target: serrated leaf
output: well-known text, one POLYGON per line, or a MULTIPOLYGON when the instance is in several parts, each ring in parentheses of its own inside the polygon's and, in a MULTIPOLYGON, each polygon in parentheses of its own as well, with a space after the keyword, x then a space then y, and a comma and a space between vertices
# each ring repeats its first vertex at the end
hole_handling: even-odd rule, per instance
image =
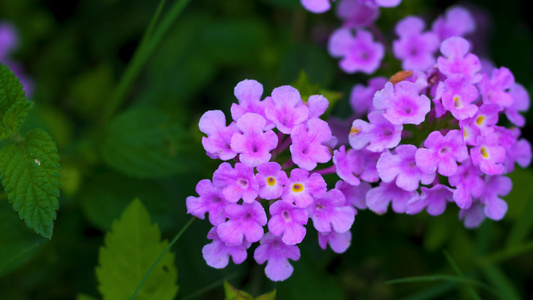
POLYGON ((14 74, 7 66, 0 63, 0 118, 1 122, 0 127, 0 139, 3 139, 17 132, 26 117, 28 112, 33 103, 26 100, 23 88, 18 79, 14 74))
POLYGON ((254 300, 254 298, 249 294, 248 293, 235 288, 228 282, 224 280, 225 300, 254 300))
POLYGON ((112 121, 105 133, 100 149, 103 157, 107 164, 115 170, 127 175, 143 178, 156 178, 170 175, 184 169, 183 163, 178 156, 182 141, 185 137, 185 133, 179 125, 172 121, 165 112, 155 108, 146 107, 133 109, 122 114, 112 121))
POLYGON ((53 232, 54 222, 59 204, 60 169, 58 152, 55 144, 49 135, 41 129, 34 129, 27 134, 22 142, 4 147, 0 152, 0 175, 10 203, 12 203, 14 209, 25 222, 27 226, 38 234, 50 239, 53 232))
MULTIPOLYGON (((168 244, 167 240, 161 241, 161 234, 157 224, 152 224, 148 213, 140 200, 136 199, 124 210, 119 220, 113 223, 112 231, 106 234, 104 241, 105 246, 100 247, 96 276, 99 283, 98 288, 104 299, 118 300, 131 298, 140 282, 156 260, 165 249, 168 244)), ((173 299, 178 292, 177 279, 177 270, 174 264, 174 254, 167 252, 143 284, 137 295, 136 300, 149 299, 156 299, 160 300, 173 299)))

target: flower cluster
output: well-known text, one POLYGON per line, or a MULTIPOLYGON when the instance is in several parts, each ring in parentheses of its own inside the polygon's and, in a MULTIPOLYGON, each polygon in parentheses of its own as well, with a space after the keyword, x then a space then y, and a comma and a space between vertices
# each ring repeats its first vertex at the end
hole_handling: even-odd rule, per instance
POLYGON ((19 39, 17 31, 15 27, 11 24, 7 22, 0 22, 0 61, 4 64, 8 65, 11 71, 18 77, 22 84, 25 92, 27 96, 32 94, 33 88, 33 82, 27 75, 24 70, 23 66, 18 62, 12 59, 11 56, 12 52, 18 48, 19 43, 19 39))
MULTIPOLYGON (((429 214, 436 215, 443 213, 448 202, 454 202, 460 209, 460 217, 468 228, 479 226, 485 217, 495 220, 501 220, 507 211, 507 203, 499 197, 509 194, 512 186, 511 180, 504 175, 513 171, 515 163, 525 168, 531 161, 531 146, 527 140, 521 139, 519 127, 524 126, 525 120, 519 113, 528 109, 529 96, 524 87, 515 82, 513 75, 506 67, 492 68, 491 74, 483 72, 480 59, 470 51, 470 43, 462 37, 455 36, 445 39, 440 45, 440 56, 428 67, 423 56, 413 60, 409 64, 413 71, 400 72, 374 94, 371 105, 360 109, 368 111, 368 121, 358 119, 353 122, 349 136, 350 150, 336 152, 333 157, 339 177, 358 188, 366 191, 365 202, 369 209, 380 214, 385 213, 390 202, 396 213, 416 214, 426 209, 429 214), (508 121, 517 127, 505 128, 501 115, 506 115, 508 121), (360 187, 364 181, 378 185, 369 189, 367 185, 360 187)), ((367 88, 373 92, 383 80, 377 77, 367 88)), ((366 90, 365 99, 370 98, 366 90)))
POLYGON ((235 87, 235 95, 239 102, 231 106, 232 122, 227 126, 224 113, 217 110, 206 112, 199 121, 199 129, 207 135, 201 140, 208 156, 223 161, 213 175, 212 180, 204 179, 195 187, 199 197, 190 196, 186 200, 188 212, 202 220, 208 214, 210 223, 214 226, 207 235, 213 241, 203 248, 203 255, 208 265, 218 269, 228 265, 230 255, 237 264, 243 262, 247 256, 247 250, 255 241, 260 243, 254 253, 255 260, 261 264, 267 262, 265 270, 267 276, 274 281, 286 280, 294 271, 288 259, 298 260, 300 256, 298 245, 306 237, 308 219, 312 219, 313 227, 318 231, 318 244, 325 250, 327 243, 336 252, 343 252, 349 247, 351 236, 350 231, 356 212, 351 194, 345 194, 346 183, 339 181, 335 188, 329 190, 321 173, 329 170, 315 170, 318 164, 328 163, 332 157, 331 148, 336 142, 327 123, 319 118, 326 110, 329 104, 328 99, 318 95, 310 96, 307 102, 303 101, 298 90, 290 86, 282 86, 274 89, 271 95, 262 100, 263 86, 255 80, 244 80, 235 87))

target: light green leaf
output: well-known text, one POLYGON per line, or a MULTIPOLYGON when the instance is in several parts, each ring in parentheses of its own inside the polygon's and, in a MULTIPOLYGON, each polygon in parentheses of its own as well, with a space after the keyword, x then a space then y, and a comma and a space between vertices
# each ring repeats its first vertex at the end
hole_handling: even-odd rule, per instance
POLYGON ((0 118, 1 122, 0 127, 0 140, 10 136, 17 132, 26 117, 28 112, 32 105, 32 102, 27 101, 25 95, 23 88, 18 79, 8 67, 8 66, 0 64, 0 118))
MULTIPOLYGON (((96 268, 96 274, 99 284, 98 288, 104 299, 118 300, 131 298, 139 284, 147 272, 165 249, 168 244, 167 240, 161 241, 161 234, 157 224, 152 224, 148 213, 140 200, 136 199, 124 210, 119 220, 113 223, 112 231, 105 235, 105 246, 101 247, 99 253, 99 264, 96 268)), ((155 267, 138 292, 136 299, 156 299, 160 300, 173 299, 178 293, 177 279, 177 270, 174 264, 174 255, 169 252, 164 255, 159 264, 155 267)))
POLYGON ((237 289, 232 286, 229 282, 225 281, 224 280, 225 300, 254 300, 254 298, 248 293, 237 289))
POLYGON ((130 110, 120 115, 111 122, 105 133, 100 149, 103 157, 107 164, 115 170, 127 175, 143 178, 154 178, 167 176, 184 169, 184 165, 178 153, 182 146, 187 144, 183 142, 186 135, 182 128, 170 119, 165 112, 155 108, 143 107, 130 110))
POLYGON ((98 298, 85 294, 78 294, 76 298, 76 300, 98 300, 98 298))
POLYGON ((259 296, 255 298, 257 299, 254 300, 275 300, 276 298, 276 290, 274 290, 270 292, 259 296))
POLYGON ((12 203, 14 209, 25 222, 28 227, 37 233, 49 239, 51 238, 56 217, 56 211, 59 205, 58 199, 59 195, 60 175, 59 155, 55 144, 49 135, 41 129, 34 129, 28 133, 26 137, 18 143, 4 147, 0 152, 0 175, 10 203, 12 203))

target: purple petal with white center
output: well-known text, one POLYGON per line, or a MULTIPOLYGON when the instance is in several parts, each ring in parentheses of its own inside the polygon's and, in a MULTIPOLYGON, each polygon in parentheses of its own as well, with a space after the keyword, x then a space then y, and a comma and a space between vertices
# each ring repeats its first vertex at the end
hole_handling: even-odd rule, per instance
POLYGON ((477 113, 478 109, 477 105, 471 103, 478 99, 479 94, 477 88, 472 84, 470 82, 466 76, 462 74, 454 74, 446 79, 444 83, 444 91, 442 95, 442 104, 445 109, 451 112, 454 117, 459 120, 462 120, 473 117, 477 113))
POLYGON ((345 232, 350 229, 354 221, 355 212, 354 209, 346 205, 346 200, 342 192, 336 189, 332 189, 325 194, 324 197, 316 198, 314 203, 308 207, 309 217, 312 219, 314 227, 320 232, 330 232, 332 229, 337 232, 345 232))
POLYGON ((222 163, 213 175, 213 184, 218 187, 222 188, 222 192, 226 200, 232 203, 236 203, 241 197, 245 203, 250 203, 254 202, 258 195, 259 186, 255 178, 253 168, 243 163, 236 163, 234 170, 229 163, 222 163))
POLYGON ((270 103, 266 108, 265 112, 267 119, 268 119, 274 122, 279 131, 285 134, 289 134, 292 132, 293 128, 302 123, 308 119, 308 109, 306 105, 304 105, 299 92, 294 88, 290 86, 283 86, 275 88, 272 92, 272 95, 270 103))
POLYGON ((236 133, 232 136, 230 145, 235 152, 240 153, 239 158, 241 162, 253 167, 269 161, 271 157, 270 151, 276 148, 278 141, 277 135, 271 130, 264 132, 266 121, 261 115, 253 113, 246 113, 237 120, 237 126, 242 133, 236 133))
POLYGON ((308 216, 307 209, 299 208, 292 204, 284 201, 277 201, 270 206, 270 211, 271 217, 268 223, 269 232, 277 236, 281 236, 283 242, 288 245, 294 245, 300 243, 305 236, 306 232, 304 225, 307 224, 308 216))
POLYGON ((357 150, 365 148, 373 152, 381 152, 389 148, 393 148, 397 146, 401 140, 401 136, 403 125, 394 125, 384 117, 384 112, 380 111, 375 111, 368 114, 370 124, 362 120, 355 120, 352 125, 349 136, 349 142, 352 147, 357 150))
POLYGON ((255 201, 251 203, 235 204, 231 204, 226 207, 225 215, 229 219, 224 223, 220 224, 217 228, 217 232, 221 240, 227 244, 232 246, 236 246, 242 244, 244 238, 251 243, 259 241, 263 235, 264 231, 263 228, 267 223, 267 219, 265 211, 259 202, 255 201))
POLYGON ((463 140, 463 136, 459 130, 451 130, 444 136, 438 131, 433 131, 424 142, 424 146, 428 149, 422 148, 418 149, 416 153, 416 163, 419 168, 426 173, 430 174, 438 170, 438 173, 445 176, 453 176, 457 171, 457 163, 463 161, 468 158, 468 151, 466 145, 463 140))
POLYGON ((434 33, 428 32, 424 33, 422 32, 425 26, 424 21, 417 17, 409 16, 397 23, 396 32, 400 39, 393 42, 393 50, 396 57, 402 60, 402 68, 406 70, 427 70, 435 64, 434 54, 439 47, 439 39, 434 33))
POLYGON ((424 94, 420 95, 418 88, 413 82, 403 81, 398 83, 393 87, 392 83, 387 82, 383 90, 376 92, 374 99, 374 106, 378 109, 385 109, 383 116, 394 125, 413 124, 417 125, 424 121, 426 115, 430 110, 430 100, 424 94))
POLYGON ((506 158, 506 152, 504 148, 497 143, 497 136, 493 133, 491 133, 486 136, 478 136, 475 147, 470 149, 470 154, 473 164, 479 167, 485 174, 490 175, 498 175, 503 173, 503 164, 506 158))
POLYGON ((438 70, 447 76, 450 76, 457 73, 466 75, 469 79, 471 83, 476 83, 480 81, 482 77, 478 72, 481 70, 481 63, 478 57, 472 53, 468 53, 470 49, 470 45, 468 41, 460 37, 450 37, 442 42, 441 45, 440 50, 443 55, 437 59, 438 70))
POLYGON ((309 176, 309 172, 305 170, 296 168, 291 171, 288 181, 284 188, 282 195, 283 200, 291 203, 295 203, 296 206, 300 208, 305 208, 311 204, 315 197, 321 197, 326 193, 327 185, 325 181, 321 175, 317 173, 314 173, 309 176))
POLYGON ((290 150, 293 162, 301 168, 308 170, 313 170, 317 165, 317 163, 327 163, 331 158, 331 153, 328 146, 322 145, 332 138, 331 130, 326 122, 317 118, 315 118, 308 121, 307 126, 304 123, 295 127, 291 134, 292 145, 290 146, 290 150))
POLYGON ((283 186, 288 182, 287 174, 283 171, 278 163, 274 162, 269 162, 259 165, 257 168, 258 173, 256 175, 256 179, 259 185, 259 196, 264 199, 271 200, 278 199, 281 195, 283 190, 283 186))

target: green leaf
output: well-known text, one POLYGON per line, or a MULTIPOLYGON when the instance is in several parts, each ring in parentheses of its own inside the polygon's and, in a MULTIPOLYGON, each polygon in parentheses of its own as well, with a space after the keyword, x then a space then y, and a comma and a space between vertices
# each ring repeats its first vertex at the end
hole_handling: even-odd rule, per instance
POLYGON ((232 286, 229 282, 225 281, 224 280, 225 300, 254 300, 254 299, 251 295, 246 292, 237 289, 232 286))
POLYGON ((32 102, 27 101, 25 95, 24 91, 17 77, 9 69, 7 65, 2 65, 0 62, 0 118, 1 122, 0 127, 0 140, 8 137, 16 133, 25 119, 29 110, 32 106, 32 102))
POLYGON ((270 292, 259 296, 255 298, 257 299, 254 300, 275 300, 276 298, 276 290, 274 290, 270 292))
MULTIPOLYGON (((107 233, 104 240, 105 246, 100 248, 98 260, 99 264, 96 268, 96 276, 99 283, 98 288, 104 299, 111 299, 115 300, 130 299, 144 276, 168 244, 167 240, 161 241, 161 234, 157 224, 152 224, 148 213, 140 200, 136 199, 124 210, 119 220, 113 223, 112 231, 107 233)), ((156 299, 160 300, 173 299, 178 293, 177 279, 177 270, 174 264, 174 255, 168 251, 163 257, 139 290, 136 299, 156 299)))
POLYGON ((306 102, 311 95, 322 95, 329 101, 328 112, 332 109, 336 102, 342 98, 343 94, 344 93, 333 91, 321 89, 320 84, 312 84, 306 72, 301 69, 298 79, 292 83, 292 86, 297 89, 300 93, 303 100, 306 102))
POLYGON ((85 294, 78 294, 76 298, 76 300, 98 300, 98 298, 85 294))
POLYGON ((503 271, 496 266, 490 265, 482 265, 481 269, 484 275, 491 284, 502 293, 500 294, 505 296, 500 298, 503 299, 514 300, 523 299, 519 294, 509 278, 505 274, 503 271))
POLYGON ((10 203, 12 203, 14 209, 25 222, 28 227, 37 233, 49 239, 51 238, 56 217, 56 211, 59 205, 58 199, 59 195, 60 175, 59 155, 55 144, 51 138, 44 130, 34 129, 28 133, 24 140, 16 144, 4 147, 0 152, 0 175, 10 203))
POLYGON ((100 149, 104 159, 110 167, 124 174, 141 178, 154 178, 168 176, 184 169, 184 163, 179 157, 179 150, 188 144, 183 141, 186 135, 183 129, 169 118, 165 112, 155 108, 143 107, 130 110, 120 115, 112 121, 105 133, 100 149))
POLYGON ((8 202, 4 199, 0 199, 0 232, 3 234, 0 234, 0 277, 18 268, 30 260, 37 252, 46 240, 43 238, 36 235, 25 226, 18 218, 16 214, 12 209, 8 202))

